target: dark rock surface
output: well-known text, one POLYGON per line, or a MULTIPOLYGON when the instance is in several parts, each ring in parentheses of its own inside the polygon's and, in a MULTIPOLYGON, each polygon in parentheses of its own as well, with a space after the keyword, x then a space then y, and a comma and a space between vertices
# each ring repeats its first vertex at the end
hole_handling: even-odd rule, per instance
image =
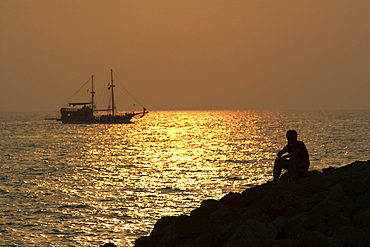
POLYGON ((103 245, 100 245, 100 247, 117 247, 115 244, 111 243, 107 243, 103 245))
POLYGON ((214 200, 203 201, 200 207, 191 212, 190 216, 185 215, 177 217, 164 217, 157 222, 150 236, 139 237, 134 245, 138 247, 162 246, 175 246, 179 247, 192 246, 204 247, 209 246, 269 246, 273 247, 288 246, 370 246, 370 161, 364 162, 358 161, 352 164, 335 169, 331 167, 322 171, 311 171, 308 176, 296 181, 280 181, 267 183, 246 190, 242 193, 229 193, 218 201, 214 200))

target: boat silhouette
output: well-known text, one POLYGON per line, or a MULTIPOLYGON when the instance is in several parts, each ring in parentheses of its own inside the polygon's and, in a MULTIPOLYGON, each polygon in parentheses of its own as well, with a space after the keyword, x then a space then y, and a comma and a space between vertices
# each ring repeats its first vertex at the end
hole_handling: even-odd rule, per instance
POLYGON ((117 111, 116 107, 114 90, 115 86, 113 76, 113 71, 111 69, 110 74, 111 79, 107 89, 110 90, 110 106, 106 109, 102 109, 100 110, 96 109, 95 103, 94 76, 91 76, 91 90, 89 90, 91 95, 90 101, 78 102, 68 102, 69 107, 64 108, 63 106, 60 110, 61 117, 54 119, 66 124, 96 123, 101 123, 105 124, 114 123, 132 123, 131 120, 133 117, 138 116, 142 117, 148 112, 144 106, 142 112, 121 112, 117 111))

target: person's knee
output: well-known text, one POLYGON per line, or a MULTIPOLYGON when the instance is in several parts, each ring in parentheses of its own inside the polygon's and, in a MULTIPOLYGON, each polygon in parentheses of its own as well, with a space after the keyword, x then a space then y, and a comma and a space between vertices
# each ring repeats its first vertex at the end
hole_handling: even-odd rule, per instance
POLYGON ((284 169, 288 169, 289 165, 288 160, 284 158, 280 157, 279 157, 275 159, 275 167, 277 167, 281 169, 284 168, 284 169))

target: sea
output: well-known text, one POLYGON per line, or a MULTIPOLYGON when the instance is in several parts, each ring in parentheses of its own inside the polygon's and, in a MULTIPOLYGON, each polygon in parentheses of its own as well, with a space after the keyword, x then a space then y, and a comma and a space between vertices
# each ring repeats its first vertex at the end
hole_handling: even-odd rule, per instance
POLYGON ((44 121, 45 113, 0 113, 0 246, 97 246, 110 242, 120 246, 133 246, 136 239, 150 234, 157 220, 165 216, 186 215, 199 206, 203 200, 212 199, 218 200, 230 192, 241 192, 246 189, 272 180, 273 163, 277 153, 286 143, 286 131, 292 129, 298 131, 298 139, 305 143, 310 154, 311 170, 319 170, 330 167, 340 167, 358 160, 370 160, 370 110, 333 110, 329 111, 152 111, 144 117, 135 119, 133 124, 63 124, 57 121, 44 121))

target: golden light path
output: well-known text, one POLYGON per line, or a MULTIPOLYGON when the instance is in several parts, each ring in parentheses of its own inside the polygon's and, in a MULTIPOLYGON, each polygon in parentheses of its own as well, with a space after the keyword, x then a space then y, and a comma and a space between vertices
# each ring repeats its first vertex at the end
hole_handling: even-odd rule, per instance
POLYGON ((69 141, 60 145, 74 145, 76 154, 64 160, 71 168, 71 173, 59 177, 57 182, 44 186, 53 186, 64 192, 65 197, 61 199, 66 206, 54 210, 64 213, 67 219, 60 224, 69 224, 72 229, 79 229, 83 233, 74 240, 84 245, 96 240, 96 233, 100 233, 102 239, 110 240, 121 246, 132 245, 137 236, 148 234, 158 219, 164 216, 175 216, 189 213, 205 199, 219 199, 229 192, 240 192, 246 188, 270 179, 271 173, 271 161, 275 155, 276 147, 264 137, 272 134, 261 131, 258 116, 244 112, 193 112, 156 112, 147 116, 134 124, 122 125, 87 125, 83 126, 67 125, 65 131, 69 141), (242 122, 238 114, 243 114, 242 122))
POLYGON ((300 140, 304 141, 310 153, 311 169, 317 169, 348 164, 356 160, 368 160, 369 140, 368 111, 299 111, 279 112, 257 111, 154 111, 132 124, 102 125, 79 125, 40 121, 41 117, 30 114, 3 115, 1 145, 3 149, 0 194, 2 203, 2 241, 5 245, 34 246, 98 246, 110 241, 119 246, 132 246, 136 238, 149 234, 157 220, 162 217, 188 214, 206 199, 219 199, 230 192, 238 192, 271 179, 273 162, 277 152, 286 144, 285 132, 289 129, 297 129, 300 140))

